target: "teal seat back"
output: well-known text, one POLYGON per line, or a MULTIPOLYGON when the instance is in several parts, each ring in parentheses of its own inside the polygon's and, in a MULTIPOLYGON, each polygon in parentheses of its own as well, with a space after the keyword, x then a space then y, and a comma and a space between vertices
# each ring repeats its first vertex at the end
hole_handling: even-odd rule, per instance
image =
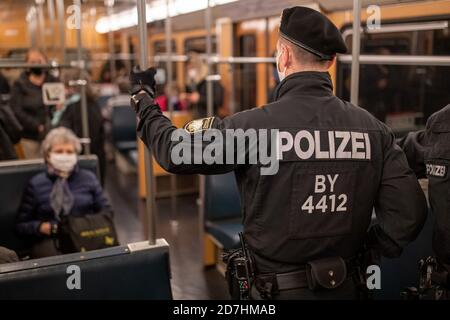
POLYGON ((0 300, 25 299, 81 299, 85 300, 112 299, 150 299, 165 300, 172 299, 170 282, 169 247, 164 239, 159 239, 154 247, 145 242, 82 253, 78 253, 0 265, 0 300), (80 290, 75 286, 80 283, 80 290))
POLYGON ((127 142, 134 142, 134 148, 136 148, 135 142, 136 142, 136 130, 137 125, 136 114, 130 106, 116 106, 112 108, 112 118, 111 122, 112 130, 112 135, 114 144, 120 148, 120 146, 127 142))
MULTIPOLYGON (((41 158, 34 160, 25 160, 0 162, 0 245, 15 251, 21 252, 27 248, 28 244, 15 233, 15 220, 22 201, 23 194, 30 179, 37 174, 45 171, 45 163, 41 158)), ((96 156, 80 156, 79 163, 79 167, 93 171, 98 177, 98 161, 96 156)))
POLYGON ((211 175, 205 176, 205 220, 215 221, 242 217, 241 216, 240 196, 234 172, 220 175, 211 175))

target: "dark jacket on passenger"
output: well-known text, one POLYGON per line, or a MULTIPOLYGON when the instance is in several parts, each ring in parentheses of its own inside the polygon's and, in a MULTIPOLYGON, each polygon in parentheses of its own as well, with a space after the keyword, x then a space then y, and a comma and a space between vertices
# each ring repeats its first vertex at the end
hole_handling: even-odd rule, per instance
MULTIPOLYGON (((45 137, 46 132, 39 134, 38 129, 39 125, 43 125, 48 129, 49 125, 50 115, 48 106, 45 106, 43 102, 42 90, 42 86, 35 86, 28 78, 29 74, 25 71, 15 82, 12 87, 10 105, 20 123, 23 127, 23 138, 39 141, 45 137)), ((45 82, 54 82, 58 80, 47 73, 45 82)))
MULTIPOLYGON (((88 109, 89 137, 91 141, 90 148, 90 152, 98 156, 101 178, 102 183, 105 177, 106 158, 105 153, 105 143, 104 120, 99 105, 89 97, 88 102, 88 109)), ((59 122, 59 125, 70 129, 79 137, 83 137, 81 110, 81 102, 76 102, 66 107, 59 122)))
POLYGON ((416 172, 418 178, 428 178, 429 182, 428 190, 430 205, 434 215, 436 217, 433 234, 433 249, 438 257, 443 262, 450 265, 450 155, 450 104, 430 117, 427 122, 426 129, 418 132, 411 133, 402 139, 398 141, 404 150, 411 168, 416 172))
MULTIPOLYGON (((40 173, 35 176, 30 180, 23 196, 22 203, 17 216, 17 229, 18 233, 24 236, 34 236, 43 237, 39 232, 39 227, 42 222, 58 223, 55 214, 50 204, 50 194, 57 176, 48 171, 40 173)), ((97 178, 92 172, 80 168, 76 168, 68 179, 68 184, 74 198, 74 204, 70 214, 77 216, 81 216, 85 214, 91 214, 98 213, 105 210, 110 210, 110 206, 105 196, 97 178)))
MULTIPOLYGON (((191 133, 217 129, 224 135, 225 129, 255 129, 274 129, 279 131, 277 144, 286 143, 280 136, 291 136, 293 143, 282 155, 277 173, 273 175, 261 175, 261 168, 265 166, 260 162, 253 164, 176 164, 170 159, 173 148, 184 142, 171 141, 171 136, 175 128, 157 107, 144 108, 140 114, 139 133, 145 143, 151 148, 156 159, 163 168, 173 173, 185 173, 218 174, 234 170, 240 191, 245 240, 255 256, 259 273, 274 272, 279 273, 297 270, 310 261, 337 256, 347 259, 354 257, 362 248, 367 238, 374 207, 378 223, 371 230, 372 245, 386 256, 398 256, 406 245, 415 239, 422 228, 427 214, 426 200, 415 175, 409 167, 405 155, 395 142, 394 136, 389 128, 364 110, 334 96, 331 78, 328 73, 314 72, 302 72, 290 75, 280 83, 275 92, 275 102, 261 107, 235 114, 222 120, 215 118, 204 119, 189 123, 185 128, 194 138, 194 150, 214 149, 209 142, 202 142, 198 134, 191 133)), ((235 148, 234 155, 239 154, 235 148)))
POLYGON ((4 75, 0 72, 0 95, 9 95, 10 93, 10 86, 8 81, 4 75))
MULTIPOLYGON (((198 92, 200 97, 200 98, 197 104, 193 106, 194 112, 195 112, 195 116, 200 117, 207 117, 207 80, 202 80, 197 84, 195 88, 187 90, 193 92, 198 92)), ((213 115, 217 115, 219 108, 223 106, 224 102, 224 90, 220 82, 221 81, 212 81, 213 97, 213 115)))
POLYGON ((18 143, 21 137, 22 127, 16 118, 14 114, 8 105, 2 104, 0 102, 0 160, 9 160, 16 159, 17 157, 14 146, 14 144, 18 143))

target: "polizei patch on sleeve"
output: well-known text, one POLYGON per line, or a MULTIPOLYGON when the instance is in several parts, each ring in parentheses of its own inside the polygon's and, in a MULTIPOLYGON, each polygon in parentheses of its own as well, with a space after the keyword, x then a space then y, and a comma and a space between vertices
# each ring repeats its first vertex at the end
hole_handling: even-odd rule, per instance
POLYGON ((191 134, 192 134, 206 130, 211 128, 214 121, 215 117, 207 117, 209 118, 205 118, 189 121, 184 127, 185 130, 191 134))
POLYGON ((427 175, 433 177, 443 178, 446 176, 447 172, 447 167, 444 165, 440 165, 428 163, 427 165, 426 163, 427 175))

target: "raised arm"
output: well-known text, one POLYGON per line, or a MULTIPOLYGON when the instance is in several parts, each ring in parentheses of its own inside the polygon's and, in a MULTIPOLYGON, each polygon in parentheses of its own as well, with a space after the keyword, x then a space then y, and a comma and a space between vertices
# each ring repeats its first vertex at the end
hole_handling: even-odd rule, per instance
POLYGON ((139 136, 147 146, 151 149, 156 160, 166 171, 179 174, 217 174, 229 172, 236 169, 237 165, 227 164, 223 161, 213 162, 208 156, 210 150, 215 150, 216 160, 222 153, 222 159, 225 159, 226 146, 224 142, 225 130, 233 127, 233 122, 231 118, 222 120, 217 118, 208 118, 192 121, 183 129, 177 129, 168 118, 164 116, 154 99, 155 93, 155 83, 154 79, 155 69, 151 68, 144 72, 135 69, 129 77, 133 87, 131 103, 137 113, 139 120, 137 129, 139 136))

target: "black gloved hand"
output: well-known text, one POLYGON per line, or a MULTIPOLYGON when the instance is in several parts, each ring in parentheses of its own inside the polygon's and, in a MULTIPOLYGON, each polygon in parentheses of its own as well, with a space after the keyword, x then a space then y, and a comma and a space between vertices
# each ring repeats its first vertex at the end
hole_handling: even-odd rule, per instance
POLYGON ((130 78, 131 87, 130 94, 135 95, 141 91, 145 91, 153 100, 155 98, 156 90, 156 80, 155 82, 156 69, 152 67, 147 69, 146 71, 142 71, 139 66, 135 66, 130 74, 130 78))

